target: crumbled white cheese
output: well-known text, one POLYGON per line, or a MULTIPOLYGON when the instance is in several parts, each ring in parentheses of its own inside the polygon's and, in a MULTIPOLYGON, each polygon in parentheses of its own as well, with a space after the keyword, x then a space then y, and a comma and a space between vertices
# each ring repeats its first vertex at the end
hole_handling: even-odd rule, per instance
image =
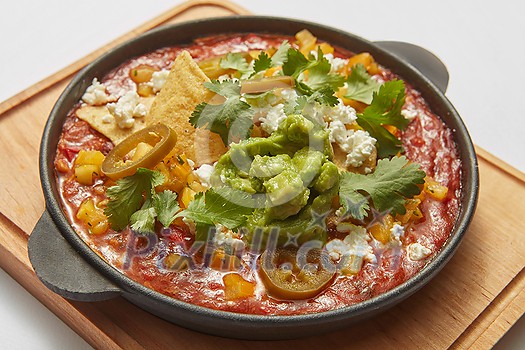
POLYGON ((333 73, 337 73, 339 72, 347 65, 348 61, 347 59, 338 58, 333 56, 333 54, 325 54, 324 57, 328 60, 331 65, 331 69, 330 72, 333 73))
POLYGON ((284 111, 284 104, 277 104, 277 105, 269 108, 265 116, 261 116, 259 119, 261 122, 261 128, 270 135, 277 130, 281 122, 287 117, 284 111))
POLYGON ((192 169, 196 168, 195 167, 195 162, 192 160, 188 158, 186 160, 188 164, 189 164, 192 169))
POLYGON ((112 113, 119 128, 125 129, 133 127, 134 123, 134 117, 136 118, 145 117, 147 113, 147 108, 143 104, 139 102, 139 95, 134 91, 130 91, 123 96, 115 103, 109 103, 107 107, 111 114, 112 113))
POLYGON ((411 121, 417 117, 418 115, 418 111, 412 108, 401 109, 401 113, 404 118, 411 121))
POLYGON ((339 103, 333 107, 328 109, 328 113, 325 117, 328 122, 333 121, 339 121, 345 124, 350 124, 356 121, 357 117, 355 109, 350 106, 344 105, 343 101, 339 99, 339 103))
POLYGON ((373 152, 375 148, 376 139, 370 136, 367 131, 359 130, 347 130, 346 137, 338 141, 340 147, 347 155, 345 164, 346 166, 359 167, 363 164, 364 161, 368 159, 373 152))
POLYGON ((150 82, 153 92, 156 93, 160 91, 164 85, 168 76, 170 72, 169 70, 163 70, 159 71, 153 72, 150 82))
POLYGON ((216 163, 212 165, 204 164, 202 165, 197 169, 193 172, 199 177, 201 184, 202 184, 207 187, 211 187, 210 180, 212 174, 215 169, 215 167, 216 163))
POLYGON ((276 95, 278 95, 283 101, 288 102, 292 102, 296 100, 298 96, 297 92, 292 88, 288 88, 284 89, 281 89, 276 91, 276 95))
MULTIPOLYGON (((330 73, 337 73, 341 71, 347 64, 348 63, 348 59, 344 59, 335 57, 332 53, 327 53, 329 54, 324 54, 323 57, 330 63, 331 67, 330 73)), ((310 52, 315 59, 319 58, 318 57, 318 53, 317 50, 313 50, 310 52)))
POLYGON ((391 229, 390 228, 391 238, 392 242, 398 245, 402 245, 401 244, 400 238, 404 235, 404 227, 396 223, 396 225, 395 223, 391 229))
POLYGON ((238 238, 238 235, 233 232, 220 224, 216 224, 216 230, 215 234, 213 238, 214 243, 218 246, 229 246, 244 247, 244 242, 238 238))
POLYGON ((415 261, 421 260, 427 258, 432 252, 430 249, 426 247, 419 243, 412 243, 407 247, 408 255, 409 259, 415 261))
POLYGON ((111 100, 111 96, 107 93, 106 88, 103 84, 99 82, 97 78, 94 78, 91 85, 88 87, 82 97, 82 100, 86 103, 90 105, 102 105, 106 103, 111 100))
POLYGON ((339 239, 333 239, 327 243, 325 247, 330 257, 333 261, 339 261, 341 257, 342 256, 346 253, 347 253, 349 249, 348 245, 341 240, 339 239))
POLYGON ((365 228, 348 223, 339 223, 337 229, 341 232, 348 232, 348 234, 343 240, 335 239, 328 242, 325 247, 330 257, 334 261, 340 261, 341 266, 340 267, 343 273, 358 273, 365 261, 373 263, 377 263, 377 259, 369 242, 371 240, 365 228))

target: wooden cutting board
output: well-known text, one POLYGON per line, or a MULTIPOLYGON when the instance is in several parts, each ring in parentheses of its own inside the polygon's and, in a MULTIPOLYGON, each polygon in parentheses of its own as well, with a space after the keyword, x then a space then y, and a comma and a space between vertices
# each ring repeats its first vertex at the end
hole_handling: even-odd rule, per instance
MULTIPOLYGON (((420 291, 402 303, 379 316, 346 329, 323 336, 298 340, 270 342, 274 349, 327 347, 336 348, 352 346, 361 349, 396 348, 406 349, 491 348, 525 312, 525 242, 523 238, 525 223, 519 217, 525 213, 525 175, 478 147, 481 187, 478 209, 470 228, 456 254, 442 272, 420 291)), ((226 1, 213 0, 209 1, 192 1, 176 7, 8 100, 0 104, 0 255, 0 266, 52 311, 94 347, 107 349, 132 348, 160 349, 165 348, 225 349, 240 348, 266 349, 270 343, 226 339, 202 334, 173 325, 139 309, 122 298, 96 303, 85 303, 68 301, 51 292, 41 284, 31 268, 27 254, 27 238, 45 208, 38 172, 39 143, 45 122, 54 103, 74 73, 109 48, 158 25, 205 17, 247 14, 246 10, 226 1)))

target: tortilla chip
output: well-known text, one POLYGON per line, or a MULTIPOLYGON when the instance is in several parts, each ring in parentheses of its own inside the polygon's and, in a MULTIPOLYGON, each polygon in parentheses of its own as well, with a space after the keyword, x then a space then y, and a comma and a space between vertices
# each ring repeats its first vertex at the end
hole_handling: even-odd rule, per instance
MULTIPOLYGON (((76 111, 77 117, 89 123, 91 127, 99 132, 108 138, 116 145, 133 133, 138 131, 147 126, 146 117, 136 118, 133 127, 128 129, 121 129, 115 122, 105 123, 101 119, 106 115, 111 114, 106 106, 98 106, 84 105, 76 111)), ((142 97, 138 100, 149 109, 155 97, 142 98, 142 97)))
POLYGON ((210 81, 187 51, 183 51, 176 59, 163 87, 157 95, 146 120, 147 125, 162 123, 172 128, 177 133, 177 143, 173 152, 184 153, 198 165, 214 163, 226 152, 226 148, 219 135, 203 129, 196 129, 190 124, 189 119, 196 106, 201 102, 209 100, 214 94, 204 87, 204 83, 210 81))

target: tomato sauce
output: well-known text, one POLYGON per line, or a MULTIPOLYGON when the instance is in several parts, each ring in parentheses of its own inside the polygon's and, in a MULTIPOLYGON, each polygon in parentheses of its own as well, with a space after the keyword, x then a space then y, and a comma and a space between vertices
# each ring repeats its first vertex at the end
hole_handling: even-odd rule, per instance
MULTIPOLYGON (((349 276, 337 276, 334 282, 319 295, 310 300, 296 301, 277 300, 267 295, 257 272, 254 267, 260 252, 244 251, 240 269, 235 271, 247 280, 256 282, 255 296, 243 299, 227 300, 224 295, 223 276, 228 272, 197 265, 180 272, 165 268, 164 259, 169 253, 190 254, 194 239, 185 225, 176 226, 166 229, 159 228, 157 236, 148 238, 138 237, 128 230, 119 233, 112 230, 100 235, 91 235, 85 226, 74 217, 82 201, 90 197, 105 199, 105 187, 112 185, 99 180, 92 186, 80 185, 74 178, 73 161, 80 149, 101 150, 105 155, 114 147, 108 139, 94 130, 85 122, 76 118, 74 109, 67 117, 59 143, 55 163, 60 171, 56 177, 61 190, 63 208, 76 231, 88 245, 110 264, 132 279, 152 289, 186 302, 210 308, 241 313, 283 315, 310 313, 331 310, 363 301, 386 292, 415 275, 441 248, 446 241, 453 227, 459 210, 460 184, 460 165, 452 133, 437 116, 433 114, 420 94, 407 84, 406 106, 418 111, 418 115, 401 135, 406 156, 411 160, 420 164, 425 173, 449 188, 447 198, 441 202, 427 198, 420 205, 423 216, 422 220, 405 228, 405 233, 401 240, 403 247, 386 247, 376 241, 371 242, 378 263, 366 263, 358 274, 349 276), (409 244, 418 241, 432 250, 431 258, 417 261, 410 260, 402 250, 409 244)), ((182 49, 188 50, 196 60, 233 52, 261 49, 277 46, 285 39, 293 43, 293 38, 278 36, 248 34, 236 36, 217 36, 198 40, 192 45, 185 47, 164 48, 137 58, 131 59, 115 69, 102 79, 110 93, 120 96, 135 86, 128 75, 129 69, 140 64, 148 64, 160 69, 167 69, 182 49)), ((393 73, 381 67, 380 78, 386 81, 398 77, 393 73)), ((335 56, 348 57, 352 54, 344 50, 337 50, 335 56)), ((202 253, 195 254, 197 262, 202 261, 202 253)))

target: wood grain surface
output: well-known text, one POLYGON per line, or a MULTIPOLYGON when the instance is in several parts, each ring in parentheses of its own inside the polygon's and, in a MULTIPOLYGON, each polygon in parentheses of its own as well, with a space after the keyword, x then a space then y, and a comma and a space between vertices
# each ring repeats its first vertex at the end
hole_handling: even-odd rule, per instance
MULTIPOLYGON (((473 348, 490 349, 525 312, 525 242, 522 238, 525 228, 525 224, 521 217, 525 211, 525 175, 478 147, 481 186, 478 208, 473 221, 458 251, 442 272, 420 291, 402 303, 379 316, 346 329, 319 337, 288 341, 270 342, 274 349, 327 347, 336 348, 352 346, 362 349, 392 348, 413 349, 473 348)), ((232 340, 202 334, 168 323, 138 308, 121 298, 95 303, 85 303, 68 301, 53 293, 43 286, 33 272, 27 256, 27 238, 45 207, 39 179, 38 168, 39 144, 44 125, 53 105, 73 74, 105 50, 158 25, 205 17, 248 13, 243 9, 226 1, 192 1, 179 6, 158 17, 8 100, 0 104, 0 172, 0 266, 94 347, 108 349, 161 348, 224 349, 266 349, 269 343, 232 340)))

